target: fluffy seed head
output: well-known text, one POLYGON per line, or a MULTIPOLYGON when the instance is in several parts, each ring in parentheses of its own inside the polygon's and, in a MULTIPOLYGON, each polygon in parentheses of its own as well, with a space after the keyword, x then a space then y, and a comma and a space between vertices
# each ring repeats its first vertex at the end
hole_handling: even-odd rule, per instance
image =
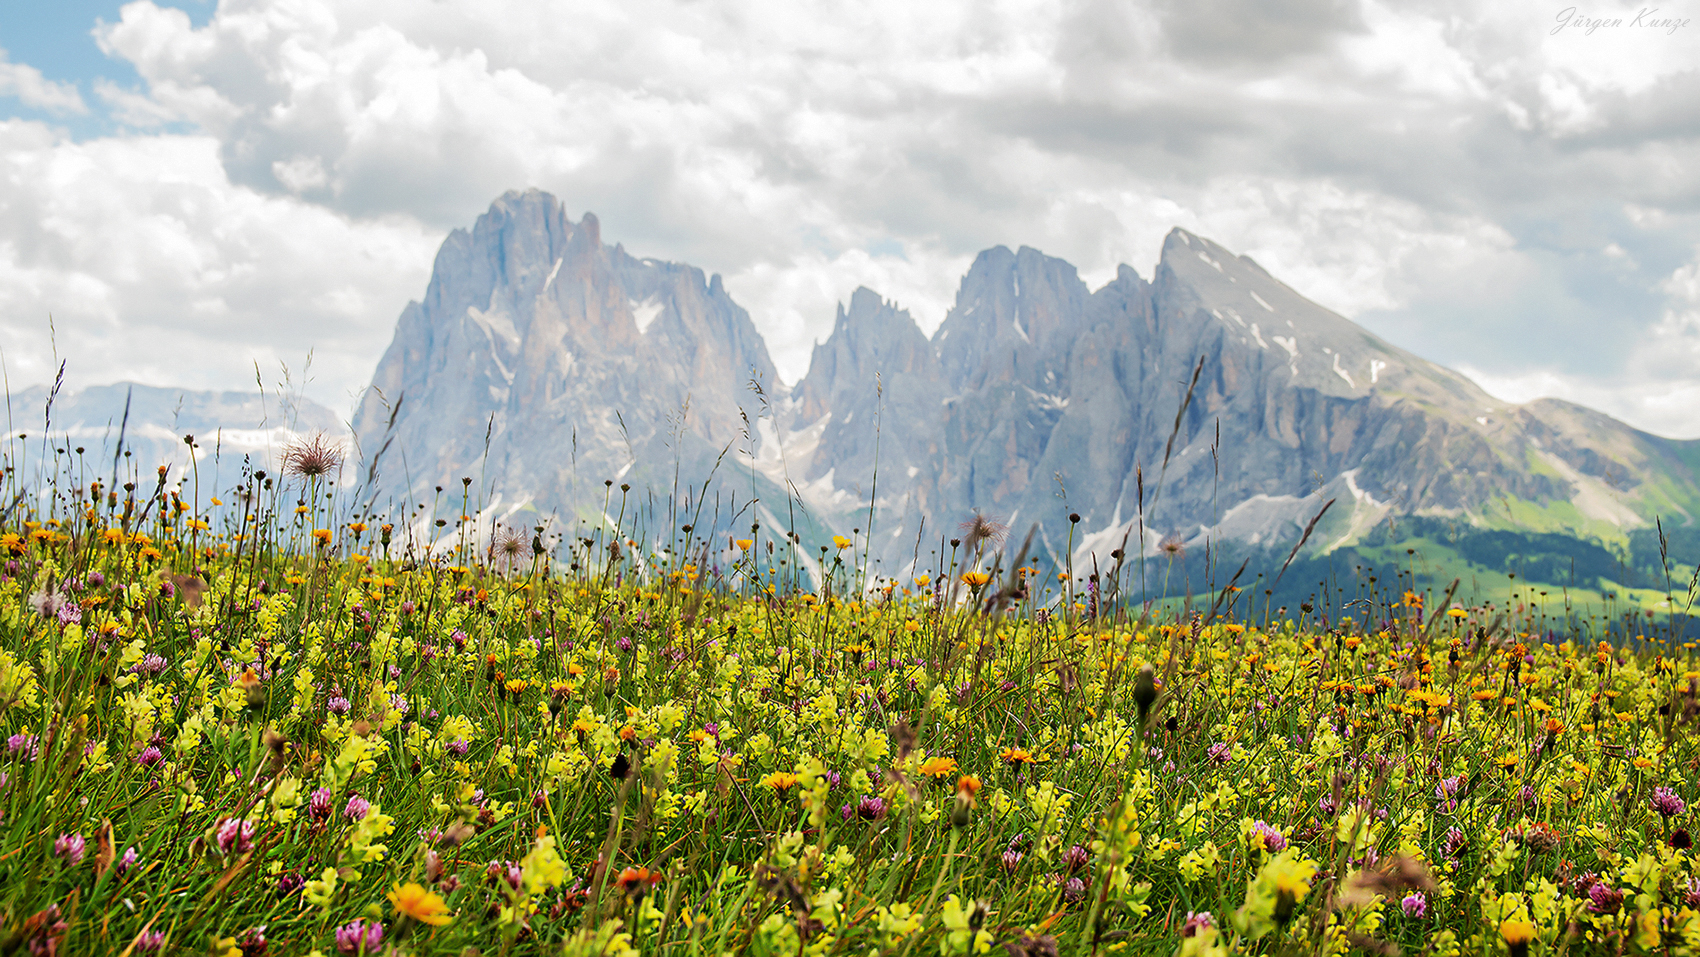
POLYGON ((343 453, 338 445, 321 432, 291 443, 285 450, 283 456, 283 468, 288 473, 311 479, 317 478, 339 470, 343 462, 343 453))
POLYGON ((1170 558, 1184 558, 1186 551, 1185 543, 1178 533, 1172 533, 1161 540, 1158 545, 1158 550, 1170 558))
POLYGON ((972 517, 959 526, 964 549, 969 552, 984 547, 996 548, 1002 541, 1008 530, 1007 524, 976 511, 972 517))
POLYGON ((522 530, 514 527, 503 526, 498 528, 492 539, 489 549, 489 557, 492 565, 502 571, 512 571, 524 563, 530 544, 522 530))

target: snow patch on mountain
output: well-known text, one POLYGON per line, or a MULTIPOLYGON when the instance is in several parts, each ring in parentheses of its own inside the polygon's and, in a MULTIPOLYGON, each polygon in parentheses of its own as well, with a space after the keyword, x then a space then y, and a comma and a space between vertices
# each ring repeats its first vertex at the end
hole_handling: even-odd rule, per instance
POLYGON ((654 295, 642 301, 629 301, 629 308, 640 335, 646 333, 648 329, 659 316, 663 310, 664 304, 659 297, 654 295))
POLYGON ((1339 353, 1333 354, 1333 371, 1345 381, 1351 387, 1355 389, 1355 382, 1349 373, 1341 367, 1339 353))

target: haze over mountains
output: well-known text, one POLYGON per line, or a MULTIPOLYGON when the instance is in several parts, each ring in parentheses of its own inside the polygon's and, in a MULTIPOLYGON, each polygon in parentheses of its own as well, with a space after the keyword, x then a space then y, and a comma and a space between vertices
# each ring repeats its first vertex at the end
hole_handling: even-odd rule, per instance
POLYGON ((726 531, 758 519, 769 529, 868 534, 885 574, 898 574, 977 509, 1021 529, 1036 521, 1044 554, 1105 562, 1114 548, 1154 550, 1159 540, 1289 550, 1325 502, 1334 502, 1306 548, 1324 552, 1358 544, 1391 519, 1418 517, 1458 530, 1544 532, 1603 544, 1624 543, 1660 516, 1666 526, 1691 526, 1700 510, 1700 442, 1656 438, 1586 408, 1547 399, 1520 406, 1495 400, 1462 376, 1396 348, 1292 291, 1251 260, 1176 228, 1149 282, 1127 265, 1103 288, 1089 289, 1070 264, 1029 248, 984 250, 963 279, 954 306, 932 337, 876 291, 858 288, 794 388, 780 382, 756 327, 715 277, 690 266, 640 258, 603 241, 594 215, 573 223, 552 195, 534 191, 506 193, 468 230, 455 230, 441 247, 424 301, 408 304, 352 425, 373 476, 372 501, 422 515, 437 485, 457 491, 466 477, 487 494, 486 513, 516 523, 601 521, 627 483, 653 514, 688 515, 726 531))
POLYGON ((339 434, 345 431, 333 412, 313 401, 289 392, 196 391, 123 382, 57 392, 45 386, 32 386, 7 395, 6 427, 10 436, 28 435, 25 446, 11 450, 9 463, 39 463, 43 451, 51 458, 59 448, 80 460, 71 471, 107 484, 140 476, 146 484, 159 464, 172 467, 174 479, 189 461, 184 436, 194 436, 207 481, 236 480, 245 458, 253 468, 274 468, 285 447, 293 440, 317 432, 339 434))

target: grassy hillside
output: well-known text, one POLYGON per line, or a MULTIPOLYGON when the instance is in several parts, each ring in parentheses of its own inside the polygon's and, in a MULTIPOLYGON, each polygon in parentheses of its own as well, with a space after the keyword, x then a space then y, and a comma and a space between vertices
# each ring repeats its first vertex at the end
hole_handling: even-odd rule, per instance
MULTIPOLYGON (((1194 595, 1189 607, 1209 608, 1217 592, 1245 562, 1233 603, 1246 614, 1280 616, 1310 605, 1319 622, 1334 623, 1347 614, 1362 620, 1370 608, 1383 615, 1409 591, 1434 602, 1457 580, 1454 601, 1504 610, 1532 609, 1545 628, 1616 642, 1653 632, 1686 640, 1700 633, 1700 623, 1690 623, 1687 610, 1700 614, 1694 569, 1700 561, 1700 530, 1668 529, 1662 551, 1657 530, 1635 530, 1618 549, 1564 534, 1484 530, 1433 518, 1407 518, 1380 524, 1356 544, 1321 554, 1301 552, 1283 571, 1290 549, 1252 549, 1230 543, 1213 555, 1196 550, 1173 561, 1161 556, 1147 559, 1148 597, 1160 599, 1164 608, 1188 607, 1188 588, 1194 595)), ((1123 584, 1124 593, 1138 597, 1137 584, 1123 584)))

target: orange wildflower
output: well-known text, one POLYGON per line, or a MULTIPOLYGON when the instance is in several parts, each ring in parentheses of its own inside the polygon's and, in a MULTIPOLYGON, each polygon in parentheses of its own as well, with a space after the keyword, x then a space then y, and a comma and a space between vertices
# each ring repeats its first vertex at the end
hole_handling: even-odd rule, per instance
POLYGON ((398 882, 387 896, 398 913, 430 925, 437 926, 448 924, 452 919, 448 913, 444 899, 420 885, 412 882, 404 885, 398 882))

